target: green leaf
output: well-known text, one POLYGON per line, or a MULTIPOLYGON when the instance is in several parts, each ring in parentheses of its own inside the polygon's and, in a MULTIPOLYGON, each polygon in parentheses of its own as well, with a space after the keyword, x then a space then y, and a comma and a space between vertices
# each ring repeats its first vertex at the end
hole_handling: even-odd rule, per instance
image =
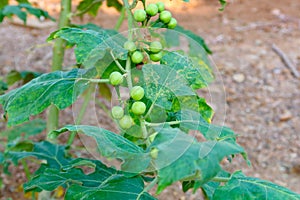
POLYGON ((187 81, 192 88, 197 89, 207 87, 209 83, 211 83, 214 79, 213 72, 211 68, 203 61, 200 59, 188 57, 177 52, 168 52, 168 53, 164 55, 161 61, 161 63, 169 66, 174 69, 187 80, 187 81))
POLYGON ((187 82, 173 69, 166 65, 145 64, 142 69, 145 87, 145 96, 151 100, 154 104, 162 107, 168 110, 172 109, 172 102, 174 98, 182 96, 195 96, 195 94, 190 87, 187 86, 187 82))
POLYGON ((170 128, 161 128, 159 132, 150 146, 149 149, 154 148, 158 148, 158 155, 156 159, 152 161, 158 172, 158 176, 159 178, 157 192, 160 193, 165 188, 175 182, 181 180, 192 180, 196 179, 202 184, 207 182, 218 174, 221 169, 219 163, 224 157, 245 152, 243 148, 236 144, 224 141, 211 141, 199 143, 195 138, 184 133, 178 129, 170 128))
POLYGON ((99 93, 101 97, 107 99, 105 100, 111 101, 112 95, 111 91, 108 84, 102 83, 100 83, 99 85, 98 83, 99 93))
POLYGON ((24 84, 37 77, 41 75, 41 73, 28 71, 21 71, 11 70, 6 76, 6 81, 8 85, 12 85, 17 82, 21 80, 23 80, 23 84, 24 84))
MULTIPOLYGON (((26 23, 27 17, 27 16, 26 12, 22 11, 21 7, 17 6, 14 6, 8 5, 4 7, 2 11, 2 14, 5 16, 10 16, 14 14, 18 16, 20 19, 24 21, 24 23, 26 23)), ((1 19, 0 23, 2 21, 1 19)))
POLYGON ((63 109, 71 105, 82 92, 88 87, 89 79, 85 78, 87 70, 75 69, 71 70, 73 71, 66 72, 58 71, 47 74, 44 74, 35 79, 34 79, 25 85, 17 89, 13 90, 8 93, 4 95, 0 96, 0 104, 2 104, 6 114, 8 118, 8 126, 16 125, 29 120, 29 117, 40 113, 53 103, 56 106, 60 109, 63 109))
POLYGON ((268 181, 262 180, 257 178, 249 177, 245 176, 241 171, 238 171, 233 174, 231 178, 224 186, 220 186, 214 193, 213 199, 220 199, 243 200, 258 200, 265 199, 280 200, 284 199, 295 200, 300 200, 300 195, 293 192, 288 189, 268 181))
POLYGON ((120 0, 107 0, 106 2, 108 7, 113 7, 120 12, 122 10, 123 6, 119 1, 120 0))
POLYGON ((105 0, 82 0, 77 7, 77 14, 78 12, 80 16, 81 16, 86 13, 87 13, 95 17, 97 14, 99 9, 102 4, 102 2, 105 0))
POLYGON ((207 140, 224 140, 226 141, 235 143, 236 135, 232 130, 226 127, 222 127, 215 125, 211 124, 204 120, 204 118, 199 113, 189 109, 188 110, 182 109, 180 113, 177 116, 177 120, 180 121, 180 128, 185 128, 191 130, 199 130, 207 140))
POLYGON ((42 142, 34 144, 33 149, 32 151, 24 151, 20 152, 14 151, 10 151, 5 154, 6 160, 10 160, 16 165, 17 165, 19 160, 24 158, 31 157, 35 157, 40 160, 45 160, 47 164, 46 163, 47 167, 60 169, 63 166, 68 164, 69 163, 69 159, 65 158, 65 147, 63 146, 55 145, 49 142, 45 141, 42 142))
POLYGON ((21 2, 24 2, 22 3, 20 2, 19 6, 20 8, 24 8, 28 11, 27 12, 33 15, 39 19, 42 17, 45 17, 47 19, 52 19, 50 20, 55 21, 55 19, 48 14, 48 12, 41 9, 32 7, 29 3, 29 2, 25 0, 21 2))
POLYGON ((7 89, 8 89, 8 87, 7 83, 4 82, 0 80, 0 95, 4 94, 7 89))
POLYGON ((5 7, 8 3, 8 0, 1 0, 0 3, 0 10, 5 7))
POLYGON ((50 134, 58 135, 64 132, 69 131, 79 132, 91 137, 96 141, 99 150, 102 155, 108 158, 117 158, 123 160, 122 169, 124 171, 137 173, 142 171, 148 167, 151 160, 149 154, 144 151, 144 150, 125 138, 121 136, 107 130, 101 128, 90 126, 81 125, 77 126, 73 125, 69 125, 56 131, 54 131, 50 134))
MULTIPOLYGON (((84 30, 77 28, 64 28, 52 33, 49 37, 48 41, 52 40, 56 38, 61 38, 67 41, 72 44, 76 44, 75 52, 76 58, 77 63, 82 64, 87 67, 93 67, 97 61, 101 60, 105 55, 108 51, 112 51, 115 57, 125 60, 127 57, 127 51, 122 47, 124 41, 118 41, 124 39, 118 36, 114 36, 115 32, 110 31, 103 29, 98 31, 90 30, 84 30)), ((113 60, 109 61, 112 62, 113 60)))
POLYGON ((218 9, 221 11, 223 11, 225 8, 227 3, 226 0, 219 0, 220 4, 221 4, 221 8, 218 9))
POLYGON ((28 139, 28 137, 39 134, 40 133, 46 128, 46 123, 44 120, 40 119, 36 119, 29 122, 27 122, 21 125, 10 128, 4 131, 0 132, 0 137, 6 137, 8 138, 8 142, 11 142, 17 138, 19 138, 21 137, 25 139, 28 139))
POLYGON ((1 151, 0 153, 0 163, 1 165, 4 161, 4 155, 1 151))

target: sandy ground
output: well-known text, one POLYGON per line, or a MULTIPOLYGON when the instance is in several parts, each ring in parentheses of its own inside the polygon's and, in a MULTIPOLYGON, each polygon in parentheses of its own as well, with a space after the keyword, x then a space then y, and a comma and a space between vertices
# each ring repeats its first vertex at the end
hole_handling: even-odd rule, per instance
MULTIPOLYGON (((248 168, 240 157, 236 158, 231 166, 226 166, 230 171, 242 168, 247 175, 266 179, 289 188, 300 194, 300 79, 295 77, 272 50, 271 45, 276 44, 292 61, 300 72, 300 0, 287 0, 275 2, 264 0, 231 0, 228 6, 224 12, 218 12, 218 3, 206 0, 201 1, 191 1, 191 4, 178 4, 174 1, 170 2, 167 6, 175 8, 175 15, 181 25, 202 36, 214 52, 211 58, 219 73, 217 91, 211 91, 227 95, 221 107, 217 109, 215 122, 224 123, 240 135, 238 141, 246 149, 253 166, 248 168)), ((1 75, 13 69, 20 70, 28 69, 46 72, 50 70, 51 56, 51 45, 44 42, 49 33, 55 30, 55 25, 40 29, 23 27, 15 25, 6 21, 0 25, 0 69, 1 75)), ((116 12, 110 9, 102 10, 97 18, 84 17, 83 21, 90 21, 107 28, 112 28, 117 18, 116 12)), ((200 194, 182 193, 179 184, 169 188, 157 198, 164 200, 172 199, 201 199, 200 194)), ((68 50, 65 65, 71 65, 74 58, 72 50, 68 50)), ((57 8, 56 4, 43 5, 55 13, 57 8)), ((9 188, 16 188, 11 186, 1 193, 8 197, 12 194, 9 188)), ((12 184, 13 180, 6 178, 7 183, 12 184)), ((24 175, 20 172, 21 176, 14 176, 18 179, 24 175)), ((123 25, 122 30, 127 29, 123 25)), ((217 102, 211 102, 212 106, 217 102)))

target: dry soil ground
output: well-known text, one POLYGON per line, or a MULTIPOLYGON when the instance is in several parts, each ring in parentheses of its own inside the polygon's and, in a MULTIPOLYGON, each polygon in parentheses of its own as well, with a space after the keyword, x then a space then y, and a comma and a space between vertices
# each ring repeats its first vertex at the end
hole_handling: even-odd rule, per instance
MULTIPOLYGON (((180 4, 174 0, 169 3, 169 7, 175 8, 175 14, 180 24, 200 35, 204 38, 214 53, 211 57, 217 68, 220 76, 218 81, 220 84, 222 78, 226 98, 223 105, 226 109, 226 113, 217 107, 216 116, 220 115, 218 122, 223 122, 241 136, 238 140, 240 144, 244 146, 252 163, 252 167, 248 167, 239 156, 228 169, 231 170, 243 167, 247 175, 266 179, 289 188, 300 194, 300 79, 295 77, 272 50, 271 45, 276 44, 292 61, 300 72, 300 0, 292 0, 273 1, 265 0, 231 0, 228 6, 224 12, 218 12, 218 3, 210 0, 194 1, 190 4, 180 4)), ((49 71, 51 56, 51 46, 45 44, 45 40, 50 32, 55 30, 54 25, 44 29, 28 28, 15 25, 6 21, 0 25, 0 69, 1 75, 13 69, 22 70, 26 69, 37 70, 44 72, 49 71)), ((110 29, 117 19, 116 11, 111 10, 102 10, 97 18, 84 17, 84 21, 91 20, 95 23, 110 29)), ((180 185, 176 185, 169 188, 157 198, 164 200, 169 199, 201 199, 200 193, 193 194, 189 193, 185 195, 180 191, 180 185)), ((11 196, 10 188, 14 188, 14 179, 17 175, 10 180, 6 178, 7 182, 13 185, 2 192, 7 197, 11 196)), ((42 5, 55 13, 58 7, 55 3, 42 5)), ((72 51, 68 51, 66 65, 71 64, 74 57, 72 51)), ((222 87, 218 86, 212 93, 222 93, 222 87)), ((211 102, 213 104, 220 105, 220 103, 211 102)))

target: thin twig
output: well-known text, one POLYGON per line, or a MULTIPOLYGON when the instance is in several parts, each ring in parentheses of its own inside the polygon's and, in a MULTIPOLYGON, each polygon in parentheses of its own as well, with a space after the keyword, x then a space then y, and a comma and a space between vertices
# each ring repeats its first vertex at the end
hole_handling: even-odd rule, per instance
POLYGON ((292 62, 287 56, 279 47, 274 44, 272 44, 272 50, 280 57, 283 62, 291 71, 293 75, 297 78, 299 78, 300 76, 300 75, 295 66, 292 62))

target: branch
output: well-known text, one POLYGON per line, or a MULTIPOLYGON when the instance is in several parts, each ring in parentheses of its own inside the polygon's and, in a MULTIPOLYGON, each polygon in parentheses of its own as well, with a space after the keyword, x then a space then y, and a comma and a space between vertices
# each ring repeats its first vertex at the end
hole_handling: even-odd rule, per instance
POLYGON ((279 47, 274 44, 272 44, 272 50, 280 57, 282 61, 291 71, 293 75, 297 78, 299 78, 300 76, 300 75, 295 66, 287 56, 279 47))

